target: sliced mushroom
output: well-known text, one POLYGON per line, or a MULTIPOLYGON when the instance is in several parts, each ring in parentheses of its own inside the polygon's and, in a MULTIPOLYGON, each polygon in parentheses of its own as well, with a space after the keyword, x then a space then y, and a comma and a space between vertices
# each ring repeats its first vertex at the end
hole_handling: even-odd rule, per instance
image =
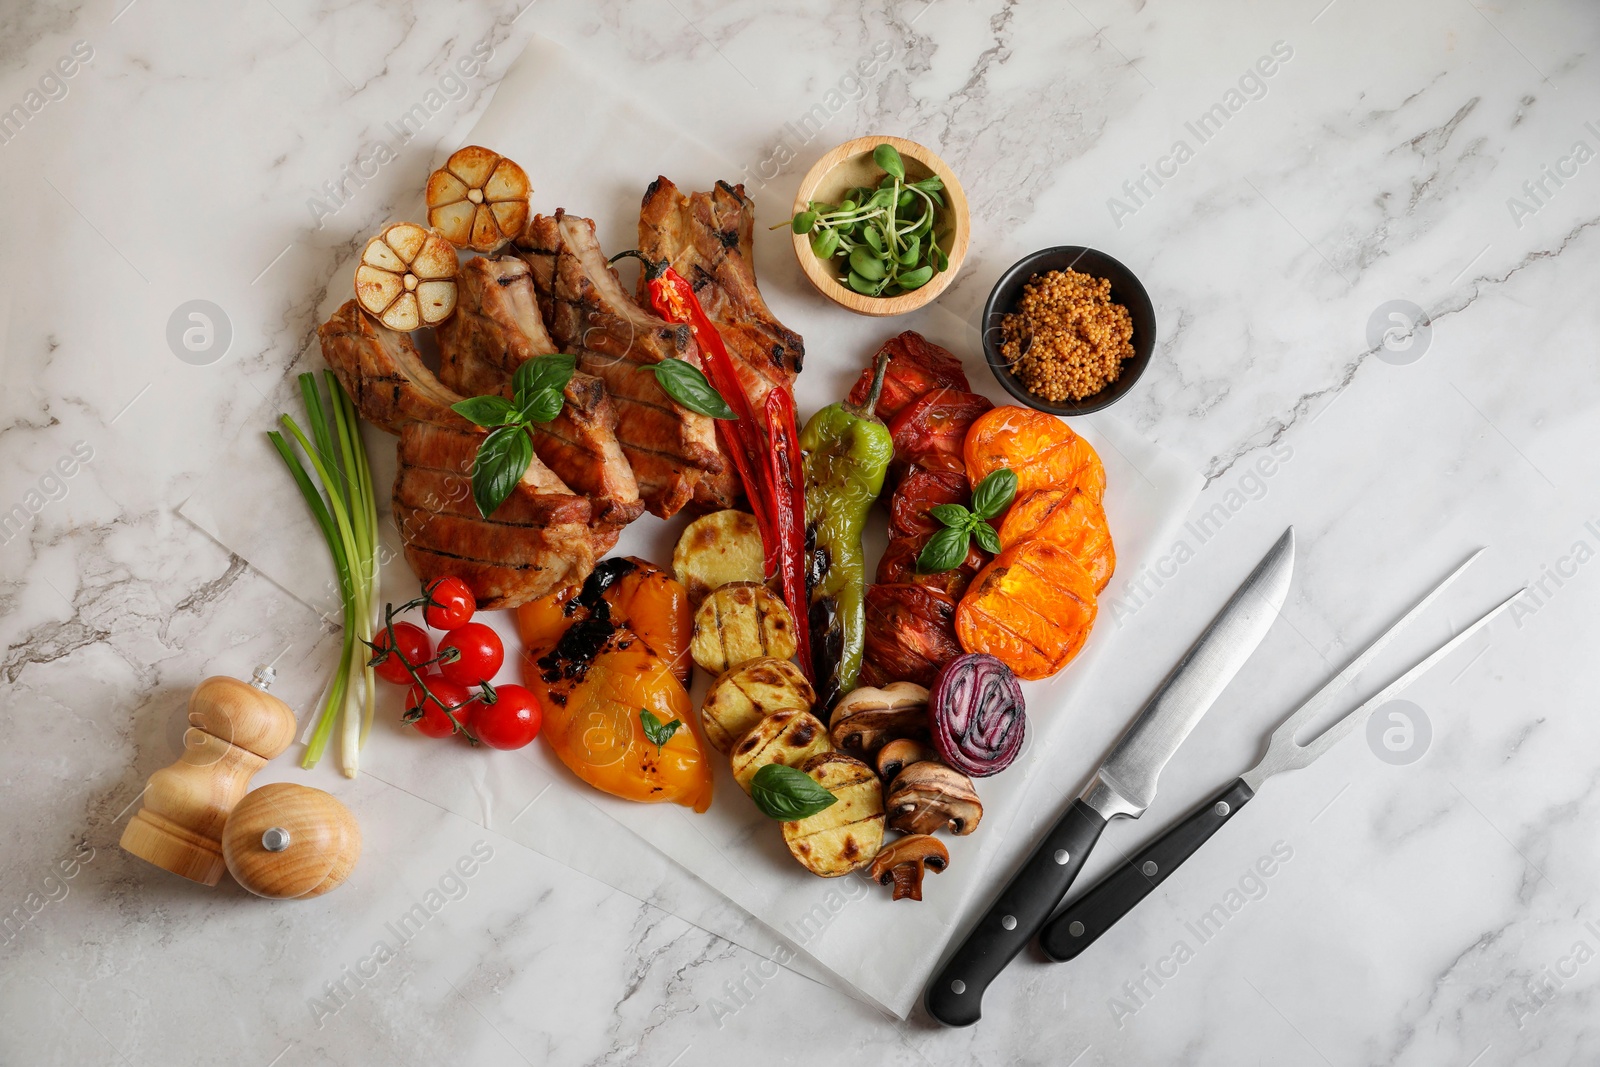
POLYGON ((930 834, 945 828, 958 837, 975 831, 982 815, 982 806, 969 778, 949 767, 933 761, 924 761, 906 766, 893 781, 886 805, 889 826, 913 834, 930 834))
POLYGON ((925 834, 912 834, 893 842, 879 851, 869 870, 870 878, 882 885, 893 885, 893 900, 909 899, 918 901, 922 899, 922 882, 925 869, 939 874, 948 867, 948 851, 943 844, 933 837, 925 834))
POLYGON ((939 760, 938 751, 928 744, 911 738, 900 738, 888 742, 878 751, 876 765, 880 778, 886 786, 892 783, 894 779, 903 768, 914 763, 931 760, 939 760))
POLYGON ((896 682, 882 688, 865 687, 856 689, 841 699, 832 714, 830 731, 836 746, 871 759, 888 741, 902 738, 925 740, 931 736, 928 715, 928 689, 910 682, 896 682))

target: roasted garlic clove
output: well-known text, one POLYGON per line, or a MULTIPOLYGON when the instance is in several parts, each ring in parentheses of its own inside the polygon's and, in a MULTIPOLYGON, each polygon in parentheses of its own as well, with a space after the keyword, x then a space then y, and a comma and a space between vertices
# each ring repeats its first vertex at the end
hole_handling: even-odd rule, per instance
POLYGON ((893 899, 921 900, 924 871, 942 872, 948 865, 948 852, 944 845, 933 837, 923 834, 913 834, 899 839, 880 849, 869 868, 869 876, 881 885, 893 885, 893 899))
POLYGON ((494 252, 521 233, 529 215, 528 197, 531 190, 525 171, 513 161, 480 146, 468 146, 454 153, 442 168, 430 175, 426 189, 429 224, 439 230, 453 245, 483 253, 494 252))
POLYGON ((456 280, 457 260, 456 250, 438 233, 408 222, 394 223, 368 242, 355 275, 355 293, 359 305, 388 328, 403 333, 444 322, 454 312, 457 298, 456 280))

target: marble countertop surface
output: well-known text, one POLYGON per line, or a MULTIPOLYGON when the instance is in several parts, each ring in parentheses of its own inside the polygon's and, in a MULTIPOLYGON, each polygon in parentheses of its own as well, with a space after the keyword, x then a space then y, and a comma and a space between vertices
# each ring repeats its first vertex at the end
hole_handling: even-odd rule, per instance
MULTIPOLYGON (((755 1059, 923 1064, 1555 1064, 1600 1060, 1600 718, 1595 715, 1600 486, 1600 16, 1585 2, 1080 0, 1060 5, 974 0, 819 5, 691 0, 464 2, 96 0, 11 6, 0 15, 0 181, 11 220, 0 248, 0 606, 5 850, 0 855, 0 1064, 737 1064, 755 1059), (638 900, 383 781, 273 766, 265 774, 334 788, 360 819, 367 847, 350 885, 312 905, 268 904, 230 884, 199 892, 120 852, 116 844, 147 776, 179 752, 187 692, 207 673, 246 673, 320 620, 175 512, 304 351, 333 274, 471 127, 499 77, 537 33, 744 169, 727 177, 789 195, 808 165, 839 140, 894 133, 934 146, 960 174, 972 203, 975 242, 944 307, 973 322, 992 283, 1020 254, 1055 243, 1095 245, 1135 268, 1156 302, 1160 339, 1152 366, 1114 415, 1202 471, 1207 486, 1172 550, 1107 593, 1124 660, 1113 688, 1134 709, 1273 536, 1293 522, 1301 545, 1295 587, 1280 623, 1169 767, 1148 818, 1118 829, 1123 846, 1143 840, 1250 764, 1270 726, 1472 548, 1486 555, 1355 693, 1352 703, 1515 588, 1529 586, 1512 611, 1313 767, 1280 779, 1091 952, 1067 967, 1024 955, 990 991, 982 1024, 960 1032, 893 1018, 680 918, 660 900, 638 900), (196 353, 168 336, 195 300, 214 304, 228 337, 196 353), (419 932, 376 953, 391 918, 442 897, 419 932)), ((299 709, 314 701, 335 645, 327 630, 284 663, 278 692, 299 709)), ((1081 778, 1110 738, 1086 735, 1068 778, 1081 778)))

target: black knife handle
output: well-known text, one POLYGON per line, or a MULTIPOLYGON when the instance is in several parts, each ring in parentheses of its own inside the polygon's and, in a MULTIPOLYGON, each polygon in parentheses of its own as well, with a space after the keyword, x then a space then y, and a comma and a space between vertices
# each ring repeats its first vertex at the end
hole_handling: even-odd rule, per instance
POLYGON ((1030 941, 1064 896, 1107 823, 1104 818, 1081 799, 1076 799, 964 940, 956 952, 930 982, 925 995, 925 1007, 936 1020, 950 1026, 967 1026, 981 1017, 981 1001, 987 986, 1030 941))
POLYGON ((1053 960, 1064 961, 1075 958, 1141 901, 1253 797, 1253 790, 1240 778, 1114 870, 1075 901, 1045 927, 1040 938, 1041 949, 1053 960))

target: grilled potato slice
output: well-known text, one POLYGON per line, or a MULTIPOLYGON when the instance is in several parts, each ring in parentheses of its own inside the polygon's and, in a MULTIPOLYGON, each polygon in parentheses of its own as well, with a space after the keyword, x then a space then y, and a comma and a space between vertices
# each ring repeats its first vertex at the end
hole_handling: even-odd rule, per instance
POLYGON ((825 726, 806 710, 789 709, 776 712, 763 718, 747 731, 729 753, 733 775, 748 794, 751 781, 760 768, 771 763, 779 763, 796 768, 814 756, 831 752, 832 746, 825 726))
POLYGON ((783 824, 783 837, 792 855, 811 872, 822 877, 838 877, 870 865, 883 843, 885 820, 882 786, 875 772, 865 764, 841 753, 828 753, 810 758, 801 768, 837 798, 837 803, 812 816, 783 824))
POLYGON ((738 664, 726 671, 711 684, 701 709, 701 719, 707 738, 718 751, 728 752, 748 730, 765 717, 780 710, 800 710, 809 712, 816 702, 815 692, 800 670, 790 661, 765 657, 738 664))
POLYGON ((735 582, 762 582, 765 576, 763 543, 753 514, 736 510, 725 510, 701 516, 685 528, 674 550, 673 567, 677 580, 687 588, 691 605, 697 608, 714 589, 735 582))
POLYGON ((787 660, 793 657, 797 647, 792 616, 782 600, 757 582, 737 582, 721 586, 709 595, 696 612, 691 654, 696 664, 715 675, 748 660, 765 657, 787 660))

